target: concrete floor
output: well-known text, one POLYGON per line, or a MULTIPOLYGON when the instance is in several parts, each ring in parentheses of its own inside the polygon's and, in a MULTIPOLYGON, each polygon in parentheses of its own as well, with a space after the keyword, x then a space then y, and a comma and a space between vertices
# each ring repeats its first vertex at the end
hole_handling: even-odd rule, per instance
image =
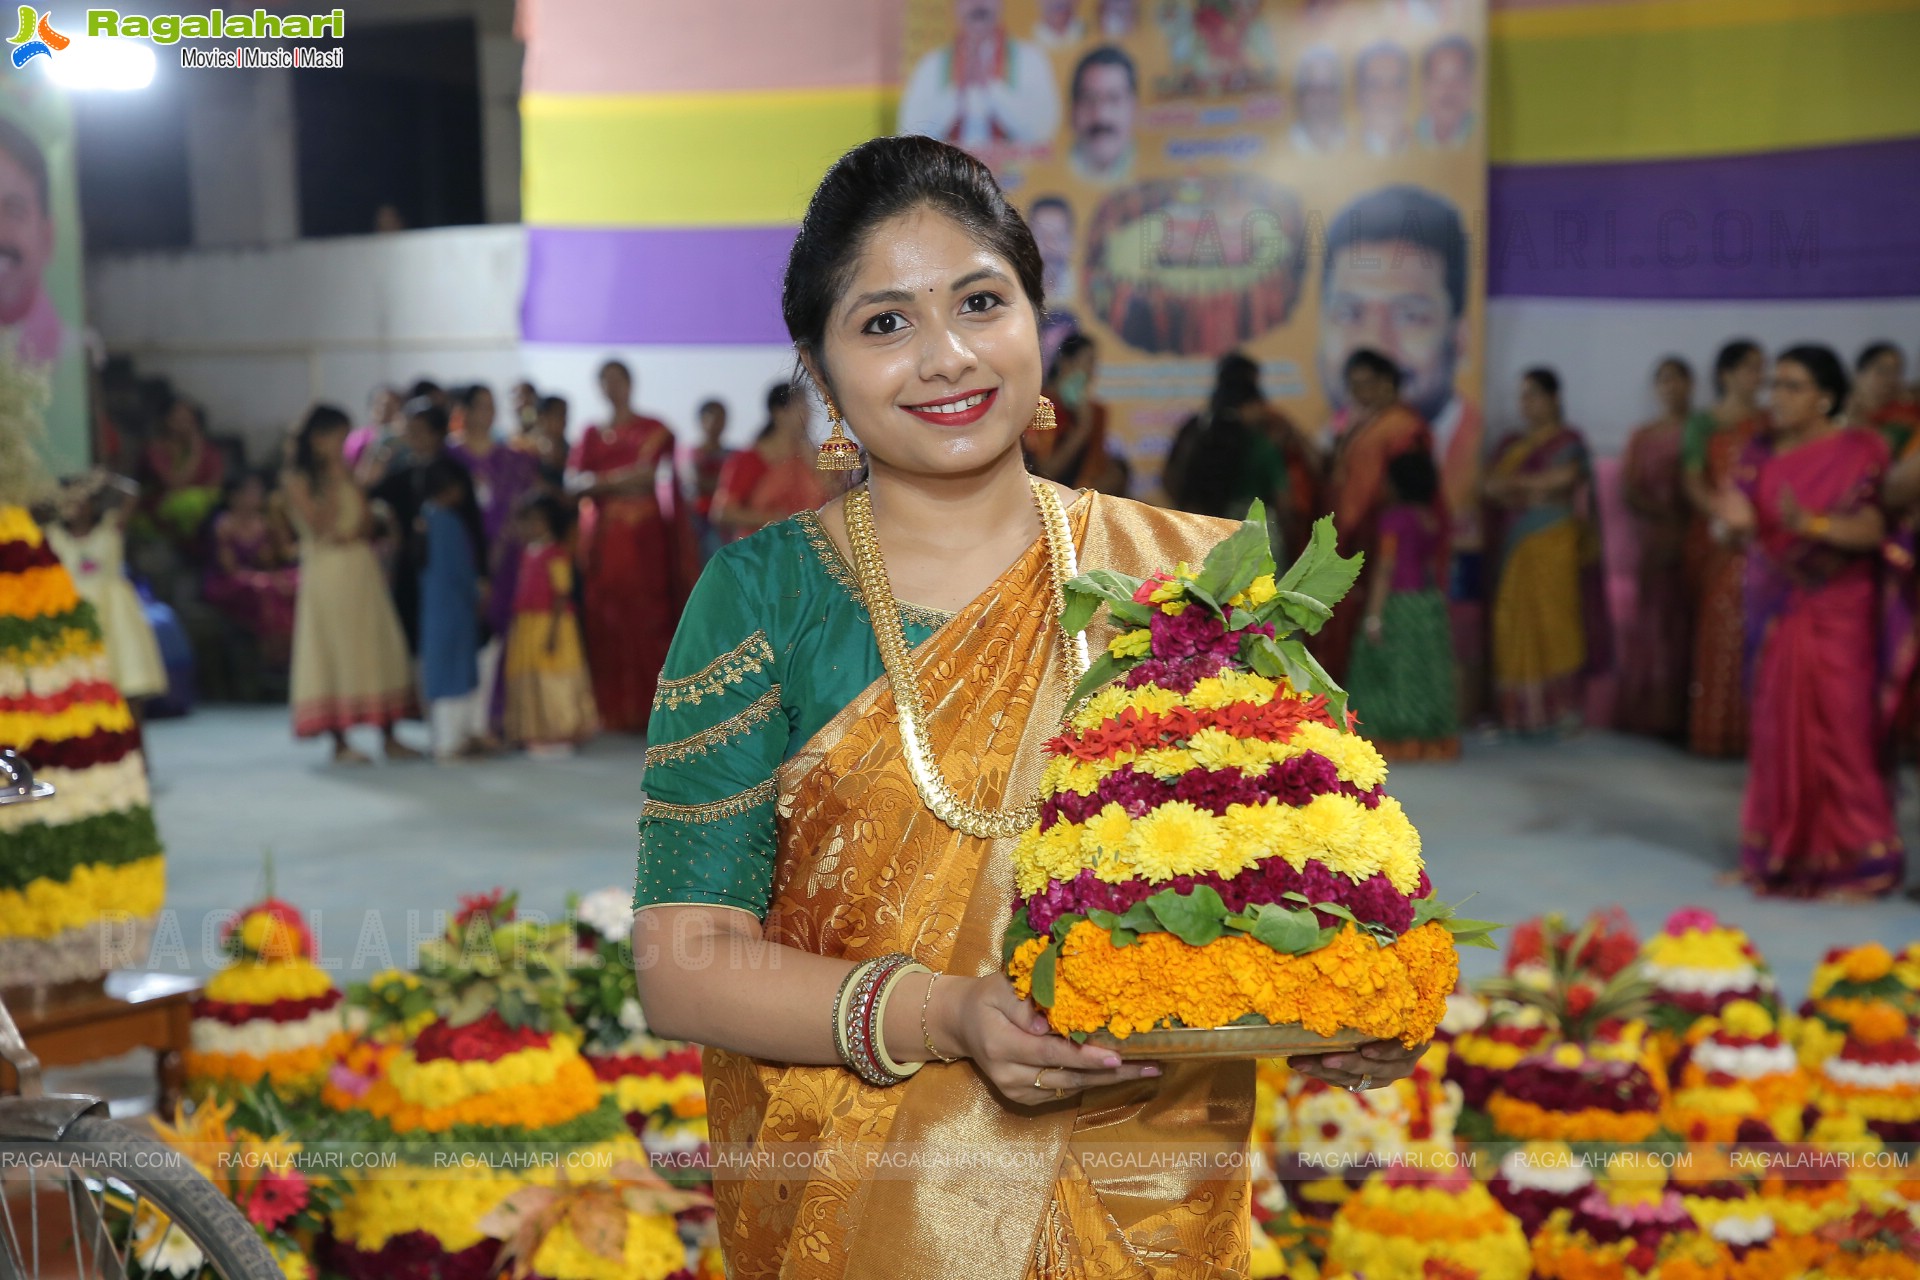
MULTIPOLYGON (((455 909, 459 896, 499 885, 521 889, 523 909, 559 914, 567 892, 630 884, 644 750, 638 739, 605 738, 572 760, 335 769, 322 745, 291 740, 284 709, 219 707, 151 726, 157 814, 169 854, 169 904, 180 928, 162 936, 161 968, 204 973, 217 961, 210 944, 218 913, 259 895, 265 852, 272 851, 278 893, 318 917, 321 957, 345 981, 407 959, 408 944, 439 933, 435 913, 455 909)), ((1511 922, 1554 908, 1580 918, 1594 907, 1621 903, 1644 933, 1681 905, 1706 905, 1752 932, 1796 1001, 1823 949, 1875 937, 1893 946, 1920 936, 1920 906, 1902 898, 1858 907, 1757 900, 1741 888, 1716 886, 1715 874, 1734 866, 1743 765, 1698 760, 1643 739, 1598 733, 1552 746, 1472 743, 1460 765, 1398 767, 1388 783, 1423 834, 1430 871, 1444 897, 1476 895, 1467 914, 1511 922)), ((1920 836, 1920 817, 1909 794, 1904 831, 1920 836)), ((1490 954, 1469 954, 1470 973, 1494 961, 1490 954)))
MULTIPOLYGON (((169 919, 156 944, 155 968, 204 974, 216 966, 219 915, 262 893, 264 855, 272 851, 276 892, 309 912, 317 928, 321 961, 342 983, 409 960, 412 945, 439 934, 460 896, 500 885, 520 890, 523 910, 560 914, 568 892, 631 883, 644 748, 638 739, 604 738, 572 760, 335 769, 323 744, 293 741, 284 708, 218 707, 150 726, 156 810, 168 849, 169 919)), ((1471 743, 1457 766, 1400 766, 1388 783, 1422 832, 1430 871, 1443 896, 1474 896, 1466 914, 1511 923, 1554 908, 1581 919, 1592 909, 1619 902, 1643 933, 1654 931, 1678 905, 1705 905, 1750 931, 1773 964, 1789 1000, 1799 1001, 1818 956, 1829 946, 1876 938, 1895 947, 1920 936, 1920 907, 1902 897, 1866 906, 1763 901, 1713 880, 1734 864, 1743 765, 1701 761, 1645 740, 1598 732, 1553 746, 1471 743)), ((62 1072, 56 1085, 128 1098, 150 1087, 150 1066, 138 1056, 81 1072, 62 1072)), ((1469 951, 1464 960, 1469 975, 1489 972, 1499 962, 1492 952, 1469 951)), ((1903 828, 1911 841, 1920 831, 1920 815, 1909 793, 1903 828)))

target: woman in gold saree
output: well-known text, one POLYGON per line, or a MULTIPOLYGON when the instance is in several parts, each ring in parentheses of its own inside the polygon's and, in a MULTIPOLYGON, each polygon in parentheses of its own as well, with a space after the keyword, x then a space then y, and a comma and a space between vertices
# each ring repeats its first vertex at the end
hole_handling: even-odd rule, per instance
MULTIPOLYGON (((1252 1064, 1142 1064, 1056 1036, 1001 975, 1000 945, 1013 898, 1011 855, 1081 657, 1058 627, 1063 581, 1093 567, 1138 573, 1202 556, 1231 526, 1054 485, 1026 475, 1019 443, 1039 409, 1041 264, 1030 234, 977 160, 930 138, 879 138, 842 157, 815 195, 791 256, 782 306, 812 384, 866 446, 869 475, 849 496, 724 548, 698 584, 667 661, 653 715, 636 897, 635 943, 643 1003, 654 1032, 704 1043, 719 1230, 731 1277, 1040 1280, 1071 1277, 1240 1278, 1246 1266, 1249 1207, 1244 1164, 1253 1096, 1252 1064), (897 953, 925 966, 892 981, 869 1026, 904 1082, 874 1084, 843 1042, 840 993, 866 962, 897 953)), ((1297 1064, 1345 1087, 1383 1083, 1408 1073, 1416 1055, 1393 1043, 1297 1064)))

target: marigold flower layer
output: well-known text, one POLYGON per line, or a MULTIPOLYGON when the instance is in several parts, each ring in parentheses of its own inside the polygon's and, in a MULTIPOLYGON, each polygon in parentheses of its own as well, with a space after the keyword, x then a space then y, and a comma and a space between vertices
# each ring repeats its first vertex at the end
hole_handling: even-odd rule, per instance
MULTIPOLYGON (((1049 1020, 1061 1034, 1107 1030, 1118 1039, 1165 1024, 1219 1028, 1254 1013, 1277 1025, 1298 1024, 1318 1035, 1331 1035, 1345 1027, 1412 1046, 1430 1039, 1457 978, 1457 958, 1450 933, 1439 923, 1424 925, 1385 948, 1351 928, 1343 928, 1324 948, 1299 956, 1282 954, 1248 936, 1228 936, 1196 948, 1167 933, 1143 934, 1132 947, 1116 948, 1106 932, 1083 920, 1070 930, 1059 952, 1049 1020)), ((1021 997, 1030 995, 1033 963, 1046 943, 1033 938, 1017 951, 1009 973, 1021 997)))

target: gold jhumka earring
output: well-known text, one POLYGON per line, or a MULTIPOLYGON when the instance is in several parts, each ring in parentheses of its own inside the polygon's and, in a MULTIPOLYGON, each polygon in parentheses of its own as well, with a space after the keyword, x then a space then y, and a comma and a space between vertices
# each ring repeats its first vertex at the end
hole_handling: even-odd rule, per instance
POLYGON ((829 398, 824 401, 831 428, 831 435, 820 447, 816 465, 819 470, 843 472, 857 469, 860 463, 860 447, 842 432, 842 420, 833 401, 829 398))
POLYGON ((1057 429, 1058 422, 1054 406, 1051 400, 1044 395, 1040 397, 1029 429, 1037 431, 1049 431, 1057 429))

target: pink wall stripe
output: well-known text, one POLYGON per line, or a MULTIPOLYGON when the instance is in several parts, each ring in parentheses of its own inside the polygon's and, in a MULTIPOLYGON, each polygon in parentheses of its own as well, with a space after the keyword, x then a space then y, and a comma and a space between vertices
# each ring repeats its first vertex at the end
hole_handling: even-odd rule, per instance
POLYGON ((904 9, 901 0, 520 0, 519 25, 527 46, 522 85, 527 92, 558 94, 667 93, 882 85, 898 83, 904 9))

